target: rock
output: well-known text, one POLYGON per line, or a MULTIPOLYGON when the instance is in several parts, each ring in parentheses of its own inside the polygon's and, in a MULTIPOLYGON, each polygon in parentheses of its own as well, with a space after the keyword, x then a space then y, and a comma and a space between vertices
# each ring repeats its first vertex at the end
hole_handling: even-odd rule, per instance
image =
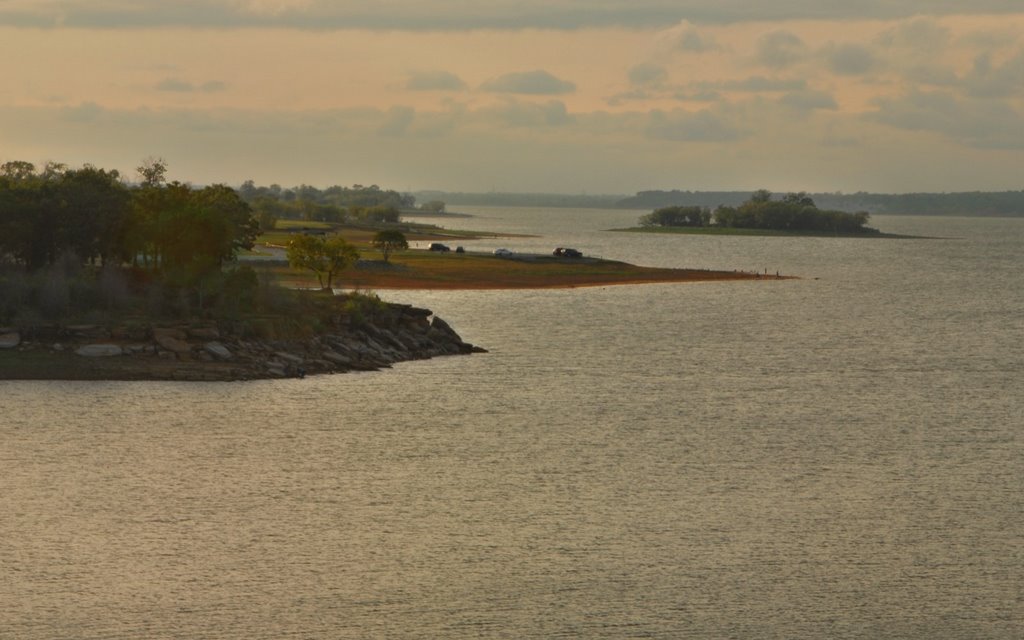
POLYGON ((352 362, 351 359, 336 352, 331 350, 323 351, 322 358, 340 366, 350 366, 352 362))
POLYGON ((153 333, 154 341, 164 349, 177 353, 187 353, 191 351, 191 345, 184 341, 184 334, 179 330, 174 329, 154 328, 153 333))
POLYGON ((431 329, 432 329, 443 335, 456 340, 460 340, 458 334, 452 329, 450 325, 439 317, 435 316, 431 323, 431 329))
POLYGON ((124 351, 119 345, 109 344, 91 344, 84 345, 76 349, 75 353, 80 356, 89 357, 106 357, 123 355, 124 351))
POLYGON ((285 361, 294 364, 301 364, 304 362, 304 358, 293 354, 281 351, 278 351, 273 354, 285 361))
POLYGON ((103 328, 93 324, 83 324, 81 325, 70 325, 66 327, 68 333, 73 336, 83 338, 97 338, 107 333, 103 328))
POLYGON ((220 333, 215 327, 201 327, 197 328, 192 328, 188 329, 187 333, 189 337, 206 340, 218 340, 220 337, 220 333))
POLYGON ((211 355, 220 360, 230 360, 233 356, 229 349, 219 342, 212 341, 206 343, 204 346, 204 350, 211 355))
POLYGON ((17 332, 7 332, 9 333, 0 334, 0 349, 11 349, 17 347, 21 342, 21 335, 17 332))

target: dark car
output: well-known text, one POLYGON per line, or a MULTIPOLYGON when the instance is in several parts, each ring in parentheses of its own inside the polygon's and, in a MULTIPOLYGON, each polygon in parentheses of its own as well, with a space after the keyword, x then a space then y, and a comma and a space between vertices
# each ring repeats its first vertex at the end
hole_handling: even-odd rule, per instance
POLYGON ((579 251, 572 248, 566 248, 558 247, 553 251, 553 255, 560 257, 575 258, 580 258, 584 255, 579 251))
POLYGON ((450 252, 450 248, 448 246, 441 243, 430 243, 428 247, 428 251, 446 252, 450 252))

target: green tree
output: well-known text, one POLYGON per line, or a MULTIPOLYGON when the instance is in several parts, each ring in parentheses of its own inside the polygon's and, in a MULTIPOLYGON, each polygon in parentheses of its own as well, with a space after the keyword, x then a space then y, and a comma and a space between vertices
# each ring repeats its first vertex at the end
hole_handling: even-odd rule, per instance
POLYGON ((396 229, 390 229, 377 232, 372 241, 373 246, 382 252, 385 263, 389 262, 389 257, 392 252, 406 250, 409 246, 405 235, 400 231, 396 229))
POLYGON ((647 227, 652 226, 687 227, 701 227, 706 226, 710 223, 711 213, 708 208, 697 206, 671 206, 658 209, 640 218, 640 224, 647 227))
POLYGON ((142 163, 136 170, 141 178, 141 184, 145 187, 160 187, 166 182, 167 162, 162 158, 156 158, 150 157, 145 159, 142 163))
POLYGON ((334 278, 339 272, 352 265, 359 259, 359 254, 355 247, 350 244, 338 235, 333 235, 326 238, 304 234, 292 240, 288 245, 287 254, 290 266, 294 268, 311 270, 316 274, 321 288, 326 289, 331 289, 334 278))

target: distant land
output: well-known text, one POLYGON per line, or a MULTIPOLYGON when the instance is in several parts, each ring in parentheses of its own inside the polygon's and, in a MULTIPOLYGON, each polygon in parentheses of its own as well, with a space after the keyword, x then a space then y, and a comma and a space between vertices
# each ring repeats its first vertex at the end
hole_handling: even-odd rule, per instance
MULTIPOLYGON (((670 206, 698 206, 714 208, 721 206, 739 206, 751 196, 752 191, 704 191, 662 190, 642 191, 632 196, 610 194, 602 195, 572 194, 487 192, 483 193, 434 191, 413 192, 417 201, 441 200, 450 208, 461 206, 519 206, 650 210, 670 206)), ((1024 190, 1019 191, 883 194, 860 192, 850 194, 838 193, 808 193, 820 207, 848 212, 865 211, 872 214, 897 215, 980 216, 1003 217, 1024 217, 1024 190)))

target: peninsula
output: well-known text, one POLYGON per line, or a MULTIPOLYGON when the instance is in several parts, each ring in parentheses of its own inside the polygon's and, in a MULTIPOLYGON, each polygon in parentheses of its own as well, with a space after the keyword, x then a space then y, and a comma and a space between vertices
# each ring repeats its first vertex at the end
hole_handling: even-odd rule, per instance
POLYGON ((240 380, 379 369, 403 361, 486 351, 466 342, 430 310, 383 302, 368 289, 474 289, 575 287, 642 283, 777 279, 766 274, 644 267, 583 256, 574 250, 551 255, 449 251, 447 245, 482 236, 401 220, 399 208, 411 205, 402 195, 373 186, 302 191, 304 195, 246 185, 238 191, 224 185, 197 187, 165 179, 166 164, 156 159, 138 168, 140 183, 128 184, 118 173, 89 166, 74 170, 55 163, 38 170, 26 161, 0 165, 0 379, 209 380, 240 380), (410 242, 440 250, 411 249, 410 242))

